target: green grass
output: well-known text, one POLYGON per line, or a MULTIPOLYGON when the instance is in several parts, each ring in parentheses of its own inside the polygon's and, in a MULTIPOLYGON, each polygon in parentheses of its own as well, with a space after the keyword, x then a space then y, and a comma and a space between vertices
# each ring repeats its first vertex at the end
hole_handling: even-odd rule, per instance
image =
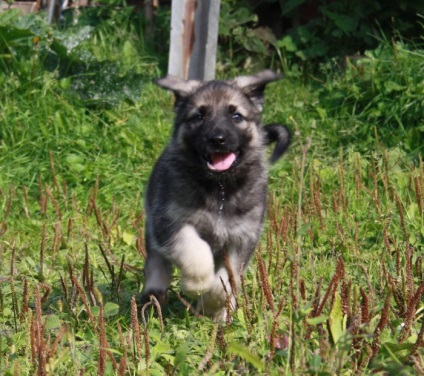
MULTIPOLYGON (((149 82, 159 74, 155 60, 139 50, 135 55, 120 53, 125 37, 111 25, 101 25, 84 43, 93 54, 92 71, 61 70, 62 64, 76 61, 59 54, 59 68, 52 70, 47 59, 52 40, 43 39, 44 32, 25 27, 29 22, 0 20, 2 41, 0 111, 0 373, 9 375, 44 374, 198 374, 200 369, 207 374, 417 374, 424 368, 423 273, 422 258, 424 247, 424 166, 422 160, 422 88, 424 65, 421 49, 384 42, 379 50, 370 53, 370 60, 347 65, 345 74, 333 74, 324 66, 320 82, 291 79, 269 86, 264 122, 287 122, 293 132, 293 143, 287 155, 271 169, 268 218, 261 244, 249 267, 238 297, 239 309, 232 313, 232 321, 219 325, 191 313, 179 290, 177 274, 172 282, 169 306, 159 315, 145 310, 146 322, 134 300, 143 288, 143 190, 149 173, 172 129, 172 97, 149 82), (120 92, 93 101, 75 87, 82 73, 102 75, 101 61, 118 65, 117 81, 133 80, 127 73, 131 66, 146 64, 139 93, 118 100, 120 92), (33 36, 41 34, 39 45, 33 45, 33 36), (108 40, 108 49, 99 48, 108 40)), ((129 26, 127 40, 139 48, 138 37, 129 26)), ((58 43, 66 37, 67 30, 53 36, 58 43)))

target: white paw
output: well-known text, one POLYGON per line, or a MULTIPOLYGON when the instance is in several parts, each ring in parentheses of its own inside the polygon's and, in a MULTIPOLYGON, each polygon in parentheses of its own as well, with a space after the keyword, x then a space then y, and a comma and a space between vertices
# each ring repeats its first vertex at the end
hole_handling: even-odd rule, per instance
POLYGON ((181 271, 181 281, 182 289, 186 294, 195 295, 201 294, 209 290, 215 278, 214 266, 214 262, 211 249, 207 242, 200 238, 200 237, 192 225, 185 225, 179 232, 174 241, 172 257, 176 265, 181 271))

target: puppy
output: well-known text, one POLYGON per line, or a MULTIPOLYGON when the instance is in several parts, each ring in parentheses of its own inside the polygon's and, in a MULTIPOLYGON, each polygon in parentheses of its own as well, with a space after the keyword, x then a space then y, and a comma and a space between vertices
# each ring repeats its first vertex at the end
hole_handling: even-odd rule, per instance
POLYGON ((234 308, 235 302, 233 287, 238 285, 259 240, 263 227, 267 195, 268 162, 266 156, 266 145, 276 143, 270 159, 271 163, 277 161, 286 150, 290 141, 289 133, 284 126, 276 124, 262 126, 261 117, 264 99, 264 89, 268 83, 281 79, 281 76, 268 69, 255 75, 238 77, 233 80, 204 82, 195 80, 184 81, 171 75, 157 81, 158 85, 173 92, 175 96, 175 120, 173 132, 169 143, 155 165, 149 181, 145 197, 147 258, 144 270, 145 280, 142 301, 148 301, 153 294, 161 304, 165 304, 174 266, 180 270, 182 291, 189 296, 198 297, 197 310, 218 322, 226 318, 225 303, 228 295, 234 308))

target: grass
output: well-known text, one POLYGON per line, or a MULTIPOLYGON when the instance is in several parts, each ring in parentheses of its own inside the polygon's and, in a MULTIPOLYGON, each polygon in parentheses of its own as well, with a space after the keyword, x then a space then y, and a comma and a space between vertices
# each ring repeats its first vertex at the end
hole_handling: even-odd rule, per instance
MULTIPOLYGON (((232 321, 218 325, 192 313, 185 297, 180 295, 177 276, 172 282, 169 305, 162 313, 152 301, 153 313, 146 307, 137 307, 136 298, 143 286, 142 271, 144 260, 142 192, 152 166, 167 140, 172 124, 172 98, 148 82, 158 74, 155 59, 119 54, 123 34, 114 32, 114 25, 102 26, 100 39, 97 28, 86 42, 95 56, 92 66, 102 71, 97 62, 114 60, 121 70, 115 80, 133 80, 125 74, 128 67, 144 64, 147 70, 140 92, 122 100, 103 98, 97 100, 76 94, 74 83, 89 71, 50 69, 46 55, 53 42, 45 39, 34 45, 34 31, 7 20, 9 29, 21 37, 13 38, 2 30, 2 57, 0 117, 0 373, 8 375, 45 374, 224 374, 418 374, 424 371, 423 271, 424 227, 424 169, 421 142, 422 130, 421 95, 424 67, 422 50, 385 42, 367 61, 348 65, 343 75, 329 73, 329 67, 323 67, 326 78, 323 82, 288 80, 268 88, 264 122, 286 121, 294 132, 293 144, 286 157, 271 169, 268 219, 260 247, 250 265, 238 295, 238 310, 232 313, 232 321), (100 46, 110 40, 104 57, 100 46), (404 88, 393 93, 394 82, 404 88)), ((127 29, 132 44, 137 35, 127 29)))

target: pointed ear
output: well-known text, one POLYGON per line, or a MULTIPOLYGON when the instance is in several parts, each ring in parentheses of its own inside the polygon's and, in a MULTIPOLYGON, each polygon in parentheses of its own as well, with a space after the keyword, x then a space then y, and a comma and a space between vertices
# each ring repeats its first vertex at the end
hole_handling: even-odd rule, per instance
POLYGON ((177 99, 181 98, 186 97, 192 93, 201 85, 201 81, 195 80, 184 80, 178 77, 170 75, 167 76, 156 81, 156 84, 165 89, 172 91, 175 95, 177 99))
POLYGON ((260 112, 262 112, 264 99, 264 91, 267 84, 271 82, 283 79, 283 75, 274 72, 270 70, 264 70, 254 75, 248 76, 240 76, 235 78, 231 83, 239 87, 251 100, 255 105, 260 112))

